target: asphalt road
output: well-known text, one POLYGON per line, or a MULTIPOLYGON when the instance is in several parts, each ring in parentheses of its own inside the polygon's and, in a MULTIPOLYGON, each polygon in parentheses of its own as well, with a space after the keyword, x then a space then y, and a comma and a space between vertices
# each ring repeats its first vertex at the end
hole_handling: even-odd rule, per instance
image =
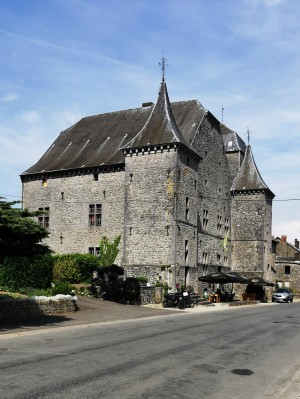
POLYGON ((178 398, 201 399, 256 399, 275 398, 300 399, 299 387, 300 363, 299 351, 300 343, 300 302, 288 304, 273 304, 269 306, 259 306, 243 307, 224 311, 185 313, 177 312, 148 317, 92 324, 71 325, 63 328, 55 328, 0 335, 0 398, 7 399, 59 399, 100 399, 142 399, 178 398))

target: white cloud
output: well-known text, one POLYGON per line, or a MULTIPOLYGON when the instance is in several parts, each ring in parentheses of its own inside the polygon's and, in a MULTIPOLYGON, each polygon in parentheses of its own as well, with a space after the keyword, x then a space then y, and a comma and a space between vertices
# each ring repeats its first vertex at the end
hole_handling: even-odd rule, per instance
POLYGON ((2 102, 11 102, 15 101, 19 99, 19 96, 15 93, 11 92, 6 94, 0 99, 2 102))
POLYGON ((23 112, 20 116, 20 119, 30 124, 36 123, 40 118, 40 115, 38 111, 32 110, 31 111, 27 111, 23 112))

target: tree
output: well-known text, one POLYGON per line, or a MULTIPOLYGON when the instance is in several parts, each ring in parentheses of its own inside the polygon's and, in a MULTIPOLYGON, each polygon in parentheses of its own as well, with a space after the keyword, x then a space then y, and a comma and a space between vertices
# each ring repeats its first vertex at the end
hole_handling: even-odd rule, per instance
POLYGON ((51 252, 48 246, 40 242, 50 234, 47 231, 33 220, 32 217, 40 215, 41 211, 34 212, 30 212, 26 209, 16 208, 12 207, 21 201, 6 202, 3 197, 0 197, 0 262, 6 257, 33 257, 51 252))
POLYGON ((118 237, 117 235, 111 243, 108 238, 105 236, 101 239, 100 244, 100 251, 99 262, 100 266, 109 266, 113 264, 119 252, 119 251, 118 247, 120 242, 121 237, 119 234, 118 237))

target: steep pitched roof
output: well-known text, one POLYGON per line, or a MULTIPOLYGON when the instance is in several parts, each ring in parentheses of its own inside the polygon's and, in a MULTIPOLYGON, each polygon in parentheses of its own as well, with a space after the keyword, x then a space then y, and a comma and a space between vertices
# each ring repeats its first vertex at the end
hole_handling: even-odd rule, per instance
POLYGON ((150 145, 168 144, 175 143, 180 143, 194 152, 196 152, 184 136, 177 124, 170 104, 166 83, 163 81, 161 84, 157 101, 147 121, 143 127, 134 138, 125 145, 123 149, 142 147, 146 147, 150 145))
POLYGON ((231 190, 234 191, 245 191, 268 190, 274 197, 274 195, 268 187, 262 178, 255 163, 250 144, 246 149, 245 157, 241 166, 233 182, 231 190))
POLYGON ((220 127, 225 150, 227 152, 243 151, 241 152, 245 153, 246 149, 246 145, 245 143, 237 133, 233 131, 223 124, 221 122, 220 127))
MULTIPOLYGON (((25 171, 21 176, 36 174, 43 172, 50 172, 81 168, 82 166, 90 167, 106 165, 113 165, 124 164, 124 155, 120 149, 127 143, 133 139, 141 130, 149 119, 154 106, 148 106, 139 108, 124 110, 85 117, 78 122, 61 133, 37 163, 25 171)), ((193 139, 206 111, 198 100, 190 100, 171 103, 171 107, 178 126, 187 141, 191 142, 193 139)))

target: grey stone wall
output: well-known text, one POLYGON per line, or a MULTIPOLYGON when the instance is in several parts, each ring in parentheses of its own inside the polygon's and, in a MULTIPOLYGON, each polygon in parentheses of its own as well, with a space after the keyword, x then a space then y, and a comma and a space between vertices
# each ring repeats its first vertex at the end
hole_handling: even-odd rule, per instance
POLYGON ((232 240, 231 244, 232 254, 231 256, 232 268, 240 272, 260 272, 258 273, 270 272, 271 252, 271 230, 272 208, 271 201, 264 192, 251 192, 234 195, 232 205, 232 240))
MULTIPOLYGON (((27 182, 23 184, 23 200, 24 207, 33 210, 37 210, 41 208, 49 207, 49 218, 50 222, 49 229, 50 234, 49 238, 45 240, 56 253, 74 253, 76 252, 87 253, 89 247, 99 247, 100 238, 105 235, 111 239, 118 235, 123 233, 124 215, 124 178, 125 172, 121 172, 102 173, 98 175, 98 181, 95 182, 93 174, 47 179, 47 187, 43 187, 41 180, 27 182), (89 204, 102 204, 102 225, 98 227, 94 226, 89 226, 89 204)), ((122 259, 120 254, 117 263, 122 259)))
POLYGON ((222 138, 215 121, 207 117, 202 124, 199 133, 192 143, 203 158, 199 166, 198 175, 199 182, 198 187, 198 202, 197 206, 198 216, 198 234, 197 238, 198 246, 198 264, 200 267, 199 271, 202 275, 203 271, 207 273, 216 270, 218 266, 228 266, 230 263, 230 252, 225 251, 222 242, 226 233, 226 227, 230 228, 231 212, 231 198, 230 194, 231 182, 231 177, 227 158, 224 149, 222 138))
POLYGON ((167 264, 171 264, 174 257, 174 246, 172 238, 174 233, 173 217, 174 209, 174 201, 175 169, 177 162, 177 152, 172 150, 163 152, 154 150, 149 152, 127 155, 125 159, 125 217, 124 240, 124 249, 122 263, 124 266, 131 265, 151 265, 155 266, 167 264))

